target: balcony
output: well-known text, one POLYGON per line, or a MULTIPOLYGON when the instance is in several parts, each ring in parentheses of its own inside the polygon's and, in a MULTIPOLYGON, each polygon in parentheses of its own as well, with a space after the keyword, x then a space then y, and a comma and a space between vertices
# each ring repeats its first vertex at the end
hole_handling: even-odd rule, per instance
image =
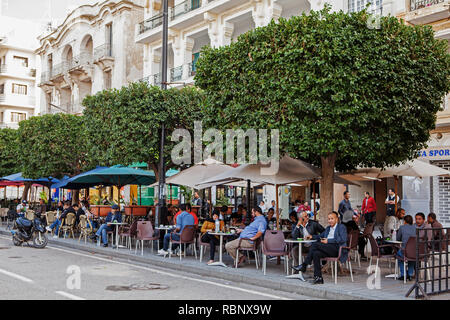
POLYGON ((11 77, 27 79, 34 78, 36 77, 36 69, 31 68, 20 65, 10 64, 12 65, 3 64, 1 65, 0 66, 0 75, 11 76, 11 77))
POLYGON ((19 124, 17 123, 10 123, 0 122, 0 129, 9 128, 13 129, 17 129, 19 128, 19 124))
MULTIPOLYGON (((169 9, 169 28, 173 28, 177 30, 185 29, 198 23, 204 21, 204 13, 209 12, 213 14, 219 14, 236 7, 237 6, 242 5, 243 0, 187 0, 169 9)), ((136 27, 136 43, 150 43, 157 40, 161 37, 162 26, 162 14, 158 12, 158 14, 140 23, 136 27)))
POLYGON ((409 0, 409 9, 405 16, 405 21, 415 25, 427 24, 433 22, 449 18, 450 17, 449 10, 450 0, 409 0))
POLYGON ((34 108, 36 104, 36 99, 34 96, 30 95, 8 94, 0 94, 0 105, 4 105, 20 107, 34 108))
POLYGON ((94 49, 94 60, 96 61, 101 60, 107 58, 112 58, 113 56, 112 48, 111 44, 104 44, 94 49))

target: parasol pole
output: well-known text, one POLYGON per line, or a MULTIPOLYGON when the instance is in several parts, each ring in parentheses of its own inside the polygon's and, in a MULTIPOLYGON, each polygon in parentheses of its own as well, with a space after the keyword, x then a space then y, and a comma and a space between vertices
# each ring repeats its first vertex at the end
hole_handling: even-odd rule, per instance
POLYGON ((279 209, 278 192, 279 187, 276 183, 275 187, 276 191, 276 215, 277 223, 276 221, 277 226, 277 230, 280 230, 279 225, 279 209))
POLYGON ((312 180, 313 186, 313 205, 314 219, 316 222, 316 215, 317 217, 316 208, 316 201, 315 184, 315 179, 312 180))
POLYGON ((398 176, 396 175, 394 175, 395 187, 395 210, 394 215, 396 215, 397 211, 397 201, 398 195, 397 197, 398 191, 398 176))

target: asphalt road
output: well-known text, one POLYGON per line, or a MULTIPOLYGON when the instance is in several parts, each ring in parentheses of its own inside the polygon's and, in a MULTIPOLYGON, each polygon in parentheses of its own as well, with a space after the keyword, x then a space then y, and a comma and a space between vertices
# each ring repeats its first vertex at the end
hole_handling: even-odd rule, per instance
POLYGON ((15 247, 8 236, 0 236, 0 299, 50 299, 55 300, 74 299, 99 300, 103 299, 114 300, 134 300, 145 299, 156 300, 160 299, 169 300, 213 299, 218 300, 252 300, 297 299, 305 300, 313 298, 227 281, 198 276, 171 270, 166 270, 151 266, 111 258, 107 256, 57 247, 50 245, 43 249, 36 249, 28 247, 15 247))

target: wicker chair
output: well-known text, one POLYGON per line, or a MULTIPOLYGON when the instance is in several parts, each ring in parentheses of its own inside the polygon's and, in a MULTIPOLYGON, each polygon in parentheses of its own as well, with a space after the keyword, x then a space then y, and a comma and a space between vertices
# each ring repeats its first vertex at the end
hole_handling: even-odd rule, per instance
POLYGON ((61 231, 64 232, 64 238, 66 238, 66 233, 68 232, 70 237, 70 233, 72 234, 72 238, 76 238, 74 236, 74 231, 76 219, 76 215, 73 213, 68 213, 66 217, 64 218, 62 222, 58 232, 58 236, 61 231))
POLYGON ((86 215, 80 215, 79 218, 79 225, 80 231, 79 242, 80 242, 82 237, 84 237, 85 243, 87 243, 87 238, 92 234, 93 230, 93 228, 89 219, 87 219, 86 215))

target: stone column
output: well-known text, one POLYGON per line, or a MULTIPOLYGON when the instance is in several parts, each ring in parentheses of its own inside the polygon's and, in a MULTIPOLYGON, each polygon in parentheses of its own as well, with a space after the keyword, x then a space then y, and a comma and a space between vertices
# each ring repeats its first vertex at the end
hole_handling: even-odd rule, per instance
POLYGON ((219 28, 219 24, 217 15, 209 12, 205 12, 204 15, 204 19, 208 24, 208 35, 210 39, 211 45, 211 47, 219 47, 220 45, 219 28))
POLYGON ((222 29, 223 30, 222 39, 222 45, 228 45, 231 43, 232 35, 234 31, 234 24, 229 22, 225 22, 222 29))

